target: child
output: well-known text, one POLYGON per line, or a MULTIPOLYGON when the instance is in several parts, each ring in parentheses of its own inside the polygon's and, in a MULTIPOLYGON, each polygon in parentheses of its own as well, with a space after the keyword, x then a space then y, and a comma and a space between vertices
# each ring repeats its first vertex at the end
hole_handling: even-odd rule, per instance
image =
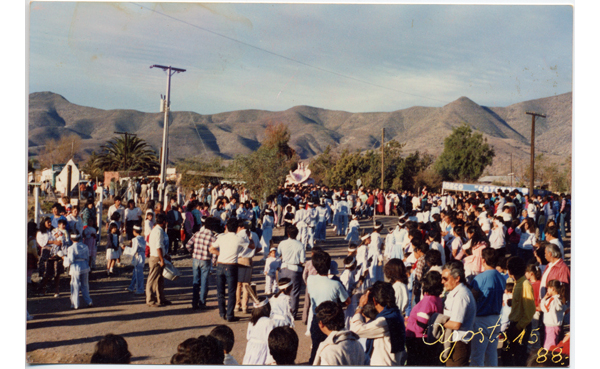
POLYGON ((153 217, 154 219, 154 213, 151 209, 147 209, 146 212, 146 218, 144 222, 144 237, 146 242, 150 241, 149 240, 149 236, 154 226, 154 222, 153 217))
POLYGON ((345 324, 346 330, 349 330, 350 321, 358 305, 359 295, 353 293, 356 287, 357 283, 355 276, 355 272, 357 264, 354 256, 347 256, 344 260, 344 271, 340 277, 340 281, 348 293, 351 297, 351 302, 347 307, 345 311, 345 324))
POLYGON ((277 292, 277 283, 276 272, 280 269, 281 265, 281 259, 276 257, 277 247, 271 246, 268 256, 265 263, 264 273, 265 277, 265 294, 269 295, 277 292))
POLYGON ((508 278, 506 285, 505 291, 503 295, 503 301, 501 310, 500 314, 501 332, 505 332, 508 327, 510 322, 509 320, 509 316, 511 312, 512 300, 512 295, 514 287, 514 280, 508 278))
POLYGON ((546 295, 541 302, 541 309, 544 313, 543 320, 545 327, 545 340, 543 346, 545 349, 549 350, 551 346, 557 345, 559 342, 559 337, 561 332, 561 328, 565 312, 566 296, 566 284, 557 280, 550 280, 547 285, 547 291, 546 295))
POLYGON ((111 223, 109 227, 109 231, 106 252, 107 268, 107 272, 108 276, 114 274, 113 269, 118 258, 120 258, 120 252, 121 248, 118 227, 117 223, 111 223))
POLYGON ((69 274, 71 278, 70 288, 71 292, 71 309, 78 309, 80 305, 79 302, 79 291, 81 290, 82 296, 87 305, 88 306, 92 306, 92 300, 89 294, 89 287, 88 278, 90 269, 88 264, 89 260, 89 251, 86 245, 80 242, 81 236, 76 233, 71 233, 70 238, 74 243, 67 249, 67 257, 63 258, 65 267, 70 266, 69 274))
POLYGON ((247 332, 247 342, 246 350, 242 364, 245 365, 264 365, 273 361, 269 352, 268 343, 268 338, 269 334, 273 328, 273 323, 270 318, 271 308, 268 297, 261 300, 255 301, 253 305, 254 307, 247 332))
POLYGON ((134 238, 132 239, 131 246, 132 250, 134 253, 132 257, 131 263, 134 268, 130 286, 126 289, 130 292, 133 292, 137 295, 145 295, 144 282, 144 277, 143 272, 145 261, 145 254, 146 242, 141 235, 141 227, 135 224, 132 229, 134 238))
POLYGON ((66 219, 58 219, 58 227, 52 231, 54 239, 61 242, 61 246, 54 245, 51 251, 51 257, 50 259, 55 266, 54 271, 55 269, 56 274, 55 281, 55 292, 54 297, 57 298, 59 297, 60 283, 60 276, 64 271, 64 267, 63 260, 64 256, 67 252, 67 248, 72 244, 66 230, 67 223, 66 219))
POLYGON ((291 304, 290 295, 292 288, 292 283, 290 278, 281 278, 278 283, 279 291, 270 299, 271 311, 270 318, 273 323, 273 327, 288 326, 292 328, 294 327, 294 319, 291 313, 291 304))
POLYGON ((360 242, 360 238, 359 231, 360 226, 356 215, 352 215, 352 219, 349 224, 349 231, 347 235, 346 236, 345 240, 350 242, 353 243, 358 243, 360 242))
POLYGON ((396 300, 396 304, 403 316, 408 305, 408 292, 407 285, 408 281, 407 272, 403 262, 399 259, 392 259, 384 266, 384 274, 386 278, 390 280, 395 293, 396 300))
MULTIPOLYGON (((526 269, 525 274, 526 279, 531 283, 533 289, 535 306, 536 306, 536 310, 531 323, 531 335, 539 337, 540 335, 539 331, 541 310, 540 305, 540 293, 541 279, 542 273, 540 268, 537 263, 532 263, 527 265, 526 269)), ((540 348, 541 344, 540 340, 533 337, 532 336, 532 340, 529 340, 528 347, 528 352, 536 352, 540 348)))
POLYGON ((223 347, 224 353, 224 358, 223 365, 239 365, 235 359, 230 353, 234 345, 235 340, 234 333, 231 328, 225 325, 218 325, 211 331, 209 335, 215 338, 220 341, 223 347))
POLYGON ((97 244, 96 246, 97 238, 96 221, 94 218, 90 218, 82 233, 83 243, 87 245, 89 253, 90 258, 89 262, 90 270, 94 270, 96 261, 97 249, 97 244))

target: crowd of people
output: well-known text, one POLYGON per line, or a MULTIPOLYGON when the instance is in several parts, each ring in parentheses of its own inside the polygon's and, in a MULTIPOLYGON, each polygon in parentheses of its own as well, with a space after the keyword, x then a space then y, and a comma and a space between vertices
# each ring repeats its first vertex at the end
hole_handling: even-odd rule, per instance
MULTIPOLYGON (((193 276, 191 309, 206 310, 209 273, 215 272, 219 316, 228 323, 237 321, 236 311, 250 315, 246 351, 242 364, 294 364, 298 342, 293 323, 302 318, 312 343, 309 365, 520 366, 541 362, 555 349, 568 352, 570 311, 570 268, 566 265, 563 242, 570 227, 570 196, 562 194, 536 197, 500 190, 496 193, 434 194, 424 189, 419 193, 359 189, 355 190, 333 189, 318 185, 281 187, 261 208, 245 189, 223 184, 198 188, 185 200, 172 196, 165 209, 149 195, 126 199, 127 207, 122 207, 122 197, 115 195, 107 217, 107 274, 112 276, 123 255, 130 255, 134 269, 128 291, 146 296, 147 306, 154 308, 171 304, 164 292, 163 270, 175 254, 191 255, 193 276), (349 244, 341 266, 333 261, 325 243, 327 226, 349 244), (256 255, 263 254, 265 291, 256 291, 251 284, 256 255), (385 230, 380 220, 362 230, 359 220, 385 214, 399 217, 396 225, 385 230), (272 242, 275 227, 283 227, 285 236, 281 243, 272 242), (143 269, 147 259, 149 271, 145 285, 143 269), (304 313, 300 313, 300 300, 304 299, 304 313)), ((86 305, 92 305, 86 276, 95 267, 96 231, 94 202, 88 201, 81 215, 78 208, 54 204, 52 216, 29 225, 28 251, 39 253, 38 273, 42 276, 41 293, 53 277, 58 297, 58 279, 66 266, 71 277, 71 307, 78 310, 80 291, 86 305)), ((217 326, 217 333, 182 341, 171 363, 236 364, 230 354, 234 335, 227 326, 217 326)), ((28 262, 28 279, 36 265, 28 262)), ((113 336, 110 343, 124 347, 113 336)))

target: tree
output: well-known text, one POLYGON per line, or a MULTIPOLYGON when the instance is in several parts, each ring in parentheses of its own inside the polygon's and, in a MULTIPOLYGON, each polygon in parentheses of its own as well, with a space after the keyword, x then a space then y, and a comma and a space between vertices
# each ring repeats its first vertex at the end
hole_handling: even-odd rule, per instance
POLYGON ((441 175, 444 180, 473 182, 479 178, 487 166, 491 164, 495 154, 494 149, 488 144, 486 139, 479 132, 473 133, 472 128, 463 123, 461 126, 454 128, 452 132, 444 141, 444 150, 435 163, 435 169, 441 175))
POLYGON ((254 195, 256 199, 265 201, 267 197, 275 192, 279 186, 283 184, 288 173, 297 166, 298 157, 289 146, 289 132, 286 125, 280 124, 274 125, 269 125, 265 131, 266 136, 258 150, 248 155, 238 155, 228 169, 231 174, 235 175, 245 182, 245 186, 254 195))
POLYGON ((109 140, 106 144, 101 146, 102 151, 98 156, 96 165, 104 171, 141 171, 150 174, 155 174, 159 172, 159 165, 158 158, 154 150, 143 140, 135 136, 127 135, 123 135, 109 140))
POLYGON ((39 155, 39 161, 43 168, 49 168, 54 164, 65 164, 76 155, 81 145, 81 139, 78 135, 73 134, 61 137, 57 140, 52 139, 48 139, 45 144, 39 155))
POLYGON ((81 169, 84 173, 89 174, 91 178, 103 178, 104 174, 104 170, 99 166, 99 156, 94 150, 84 165, 81 169))

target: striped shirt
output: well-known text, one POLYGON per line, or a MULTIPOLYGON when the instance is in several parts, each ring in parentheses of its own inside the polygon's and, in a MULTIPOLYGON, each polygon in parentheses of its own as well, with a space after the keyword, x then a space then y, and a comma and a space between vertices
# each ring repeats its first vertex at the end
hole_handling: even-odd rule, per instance
POLYGON ((212 255, 209 251, 209 249, 217 239, 213 233, 213 232, 203 227, 203 228, 194 234, 187 243, 186 246, 187 250, 192 253, 193 258, 200 260, 211 260, 212 255))

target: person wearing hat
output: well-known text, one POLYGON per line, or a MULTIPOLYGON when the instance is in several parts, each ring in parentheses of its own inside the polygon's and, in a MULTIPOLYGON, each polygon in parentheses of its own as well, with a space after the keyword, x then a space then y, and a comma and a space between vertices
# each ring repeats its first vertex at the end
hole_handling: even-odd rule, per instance
POLYGON ((368 248, 367 260, 371 260, 369 267, 369 272, 371 279, 372 283, 375 283, 377 281, 383 281, 383 265, 382 246, 384 241, 380 234, 383 228, 383 224, 379 221, 377 221, 374 227, 370 237, 370 242, 368 248))
POLYGON ((351 243, 359 243, 360 241, 360 236, 359 232, 360 224, 359 224, 357 215, 352 215, 352 219, 349 224, 349 231, 347 235, 346 236, 345 241, 349 241, 351 243))
POLYGON ((315 230, 318 218, 318 214, 317 210, 313 201, 308 201, 308 209, 306 210, 307 236, 307 250, 311 250, 314 246, 315 234, 315 230))
POLYGON ((126 289, 130 292, 133 292, 137 295, 141 295, 145 294, 144 283, 144 277, 143 272, 145 261, 145 256, 146 242, 143 236, 141 236, 142 228, 138 225, 134 225, 132 230, 134 237, 131 243, 131 248, 133 253, 131 263, 134 268, 132 275, 131 285, 126 289))
POLYGON ((270 298, 271 310, 270 318, 272 321, 274 327, 287 326, 294 328, 294 319, 291 313, 291 301, 290 296, 292 288, 292 281, 288 278, 281 278, 278 282, 279 291, 274 296, 270 298))
POLYGON ((293 224, 298 228, 298 236, 297 240, 301 242, 306 251, 308 240, 308 234, 307 230, 308 224, 307 225, 308 217, 307 211, 305 208, 305 203, 302 199, 299 203, 299 209, 296 211, 293 224))
POLYGON ((73 243, 67 250, 67 256, 63 258, 65 268, 70 266, 69 273, 71 277, 70 287, 71 295, 71 309, 77 309, 80 307, 79 298, 80 289, 83 298, 87 305, 88 306, 92 306, 92 300, 89 293, 89 287, 88 278, 90 269, 88 264, 89 260, 89 251, 87 246, 81 242, 81 235, 77 233, 71 233, 70 238, 73 243))
POLYGON ((342 193, 340 200, 336 205, 335 210, 337 214, 337 219, 336 232, 338 236, 346 236, 348 229, 348 215, 350 211, 348 203, 346 200, 346 196, 342 193))
POLYGON ((319 205, 316 209, 317 213, 317 221, 315 231, 315 241, 326 241, 326 226, 329 220, 329 212, 324 199, 320 199, 319 205))

